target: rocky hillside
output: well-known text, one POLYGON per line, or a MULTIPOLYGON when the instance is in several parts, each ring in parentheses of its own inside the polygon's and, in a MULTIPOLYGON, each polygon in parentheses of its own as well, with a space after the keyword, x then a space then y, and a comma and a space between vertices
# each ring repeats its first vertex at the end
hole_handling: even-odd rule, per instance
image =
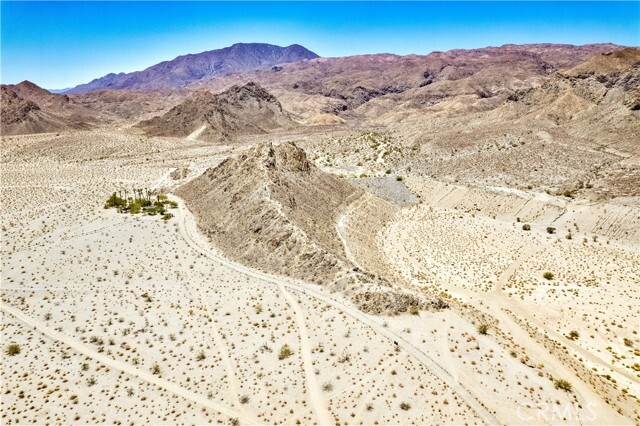
POLYGON ((221 90, 231 84, 238 84, 248 81, 256 81, 278 97, 286 109, 311 119, 320 114, 332 114, 346 118, 397 119, 399 114, 432 112, 463 113, 488 110, 500 106, 513 92, 539 86, 555 72, 569 69, 597 54, 613 51, 620 47, 612 44, 597 44, 580 46, 549 44, 509 45, 468 50, 456 50, 419 55, 400 56, 389 54, 364 55, 335 58, 323 58, 283 65, 275 68, 232 75, 218 79, 201 80, 192 84, 191 89, 221 90))
POLYGON ((598 55, 572 69, 557 73, 540 87, 516 93, 511 98, 511 102, 495 112, 510 117, 516 116, 519 121, 541 125, 543 121, 547 121, 549 125, 560 126, 570 135, 593 140, 602 145, 614 146, 621 150, 637 153, 637 133, 640 128, 640 117, 637 112, 640 108, 640 48, 626 48, 612 52, 598 55))
POLYGON ((234 86, 224 92, 217 94, 205 91, 194 93, 181 103, 162 115, 140 123, 139 127, 145 130, 148 135, 159 136, 186 137, 197 130, 201 139, 214 140, 227 140, 239 135, 260 134, 285 126, 291 125, 291 120, 276 98, 254 82, 241 86, 234 86))
POLYGON ((208 51, 197 54, 190 54, 178 57, 172 60, 159 63, 144 70, 130 73, 110 74, 94 80, 89 83, 77 86, 65 93, 84 93, 97 90, 106 89, 151 90, 180 87, 192 82, 209 77, 222 76, 230 73, 268 68, 279 64, 295 62, 319 57, 318 55, 299 45, 294 45, 283 47, 260 43, 238 43, 226 48, 208 51))
POLYGON ((355 268, 348 258, 336 228, 336 222, 348 205, 362 195, 362 191, 355 188, 343 180, 323 172, 309 161, 304 151, 291 142, 276 146, 264 142, 241 156, 228 159, 177 190, 176 194, 184 199, 188 207, 194 214, 202 231, 227 257, 263 270, 295 277, 344 291, 364 310, 386 312, 407 309, 409 304, 420 305, 420 301, 407 293, 391 289, 380 280, 355 268))
POLYGON ((322 172, 310 163, 304 152, 293 144, 274 145, 262 143, 246 154, 227 160, 179 189, 177 194, 185 199, 188 206, 197 217, 200 226, 221 248, 234 257, 255 266, 284 273, 294 273, 320 284, 326 284, 337 278, 341 271, 348 268, 345 254, 333 224, 342 207, 346 205, 361 192, 343 181, 322 172))
POLYGON ((67 95, 53 94, 27 80, 16 85, 4 85, 0 86, 1 94, 1 117, 2 135, 8 135, 34 133, 39 133, 88 128, 100 121, 97 113, 75 104, 67 95))

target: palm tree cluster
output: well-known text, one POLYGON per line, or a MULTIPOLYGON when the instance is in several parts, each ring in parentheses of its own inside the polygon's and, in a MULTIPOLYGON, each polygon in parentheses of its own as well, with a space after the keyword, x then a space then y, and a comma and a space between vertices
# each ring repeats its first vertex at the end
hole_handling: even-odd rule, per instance
POLYGON ((161 214, 164 220, 170 219, 174 215, 166 211, 167 205, 171 208, 175 208, 178 206, 177 202, 168 199, 166 195, 162 194, 155 194, 155 200, 154 195, 149 189, 132 189, 132 196, 129 196, 129 191, 125 189, 114 192, 107 200, 104 206, 105 209, 112 208, 116 208, 119 213, 126 213, 137 214, 142 212, 151 215, 161 214))

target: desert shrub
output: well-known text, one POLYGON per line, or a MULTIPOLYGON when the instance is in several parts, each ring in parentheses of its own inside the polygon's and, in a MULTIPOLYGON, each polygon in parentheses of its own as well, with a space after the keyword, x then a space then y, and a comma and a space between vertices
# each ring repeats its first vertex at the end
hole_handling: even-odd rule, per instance
POLYGON ((6 354, 10 356, 14 356, 20 354, 21 350, 21 346, 18 344, 13 343, 8 345, 5 351, 6 354))
POLYGON ((564 391, 569 392, 573 389, 571 383, 566 380, 562 379, 557 379, 559 380, 555 380, 554 385, 556 389, 559 389, 564 391))
POLYGON ((91 335, 89 341, 90 343, 94 343, 97 345, 103 345, 104 343, 103 339, 97 336, 93 335, 91 335))
POLYGON ((397 176, 396 179, 396 181, 403 181, 403 177, 401 176, 397 176))
POLYGON ((284 344, 280 349, 278 357, 280 360, 287 358, 293 354, 293 351, 288 344, 284 344))
POLYGON ((322 390, 326 392, 330 392, 333 390, 333 386, 332 383, 328 382, 326 382, 322 384, 322 390))
POLYGON ((480 324, 477 328, 478 332, 483 335, 485 335, 489 332, 488 331, 489 328, 487 324, 480 324))
POLYGON ((205 353, 202 349, 201 352, 200 350, 196 356, 196 360, 198 361, 201 361, 205 359, 206 358, 206 354, 205 353))
POLYGON ((151 368, 151 370, 152 374, 156 375, 160 375, 161 371, 161 369, 158 363, 154 363, 151 368))
POLYGON ((550 226, 546 228, 547 233, 552 234, 554 234, 556 230, 556 229, 557 228, 553 227, 550 226))
POLYGON ((350 354, 346 351, 341 354, 337 361, 340 363, 344 363, 349 361, 350 359, 350 354))
POLYGON ((250 399, 248 395, 245 394, 240 396, 239 401, 242 404, 246 404, 248 403, 250 399))
POLYGON ((552 280, 554 278, 554 274, 551 272, 547 272, 549 271, 545 272, 544 271, 543 278, 547 280, 552 280))
POLYGON ((411 407, 411 405, 409 403, 403 402, 401 403, 400 404, 400 408, 405 411, 408 411, 411 407))
POLYGON ((628 338, 625 338, 623 339, 625 346, 630 347, 634 346, 633 345, 633 341, 632 340, 628 338))
POLYGON ((526 231, 530 231, 531 229, 531 225, 526 223, 522 225, 522 230, 526 231))
POLYGON ((413 305, 412 304, 409 308, 409 313, 413 315, 419 315, 419 308, 417 306, 413 305))
POLYGON ((579 332, 575 330, 571 330, 569 334, 569 339, 574 340, 578 339, 580 335, 579 336, 579 332))

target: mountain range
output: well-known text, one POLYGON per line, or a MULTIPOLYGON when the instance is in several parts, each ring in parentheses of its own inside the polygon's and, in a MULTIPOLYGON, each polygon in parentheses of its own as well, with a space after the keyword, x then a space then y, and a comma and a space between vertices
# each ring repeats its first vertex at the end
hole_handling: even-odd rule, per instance
MULTIPOLYGON (((186 137, 204 125, 200 136, 206 140, 224 139, 290 127, 293 118, 301 125, 339 125, 349 122, 358 123, 397 124, 407 120, 414 122, 424 115, 450 117, 490 111, 502 111, 499 107, 513 99, 523 99, 523 93, 553 84, 565 90, 567 75, 587 75, 590 71, 586 67, 598 67, 600 74, 595 81, 606 81, 609 88, 624 83, 625 102, 637 110, 637 102, 629 90, 637 73, 637 48, 625 48, 612 44, 596 44, 577 46, 562 44, 510 45, 405 56, 381 54, 331 58, 322 58, 300 45, 284 47, 254 43, 236 45, 193 55, 185 55, 130 74, 112 74, 77 87, 64 94, 53 94, 27 81, 14 85, 2 85, 2 134, 36 133, 87 128, 113 123, 133 125, 152 136, 186 137), (626 83, 620 80, 621 68, 627 71, 626 83)), ((527 99, 548 99, 548 95, 528 94, 527 99)), ((591 84, 583 90, 597 90, 591 84)))
POLYGON ((296 44, 284 47, 261 43, 238 43, 229 47, 200 53, 180 56, 170 61, 165 61, 152 66, 144 70, 130 73, 111 73, 86 84, 82 84, 66 91, 67 94, 79 94, 104 89, 149 90, 180 87, 198 80, 205 78, 225 75, 230 73, 262 69, 281 64, 317 58, 318 55, 303 47, 296 44))

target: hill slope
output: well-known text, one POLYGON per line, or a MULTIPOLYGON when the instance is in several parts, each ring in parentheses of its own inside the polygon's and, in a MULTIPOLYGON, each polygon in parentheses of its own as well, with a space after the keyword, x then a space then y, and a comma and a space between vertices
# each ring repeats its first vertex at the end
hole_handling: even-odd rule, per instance
POLYGON ((554 126, 562 126, 563 130, 572 136, 597 141, 602 145, 614 146, 619 149, 631 152, 638 152, 637 145, 634 141, 640 128, 640 119, 635 111, 640 110, 640 48, 626 48, 613 52, 599 55, 569 70, 557 73, 540 87, 519 93, 514 96, 515 102, 510 102, 495 111, 496 114, 504 114, 508 117, 517 117, 519 121, 541 125, 543 120, 554 126))
POLYGON ((164 114, 142 122, 138 125, 149 135, 161 136, 186 137, 201 128, 200 138, 212 140, 229 139, 235 136, 249 134, 260 134, 292 123, 289 117, 283 110, 277 99, 255 83, 249 83, 243 86, 234 86, 222 93, 216 94, 207 91, 194 93, 181 103, 164 114))
POLYGON ((9 135, 31 133, 41 133, 75 129, 86 129, 99 121, 97 113, 75 104, 67 95, 53 94, 42 88, 28 81, 24 81, 16 85, 4 85, 0 86, 1 94, 1 122, 3 135, 9 135))
POLYGON ((65 93, 84 93, 96 90, 107 89, 148 90, 179 87, 205 77, 220 76, 234 72, 245 71, 267 68, 278 64, 294 62, 318 57, 318 55, 299 45, 294 45, 283 47, 260 43, 238 43, 226 48, 181 56, 169 61, 159 63, 144 70, 130 73, 110 74, 94 80, 89 83, 77 86, 65 93))
POLYGON ((349 261, 336 228, 337 219, 349 204, 364 193, 344 181, 320 170, 308 160, 305 152, 291 142, 275 146, 270 143, 262 143, 238 157, 228 159, 177 190, 176 194, 184 199, 188 207, 194 214, 201 229, 227 257, 260 269, 302 279, 343 291, 362 309, 374 312, 395 312, 405 310, 411 305, 426 305, 423 301, 386 283, 370 274, 360 271, 349 261))

